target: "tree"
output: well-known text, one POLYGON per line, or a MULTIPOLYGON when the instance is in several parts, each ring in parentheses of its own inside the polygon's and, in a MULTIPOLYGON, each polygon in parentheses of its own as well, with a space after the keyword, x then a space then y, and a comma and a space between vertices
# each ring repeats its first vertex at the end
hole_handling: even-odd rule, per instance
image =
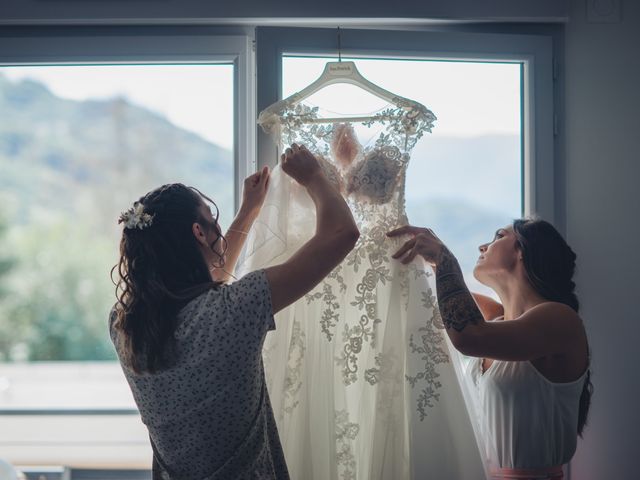
POLYGON ((109 279, 110 249, 106 243, 91 237, 91 224, 83 222, 74 222, 61 218, 15 227, 13 247, 20 262, 12 271, 10 301, 3 302, 4 315, 0 319, 1 351, 6 359, 40 361, 61 361, 110 360, 116 357, 108 335, 107 322, 110 307, 114 300, 113 287, 109 279))
POLYGON ((10 252, 7 243, 6 237, 8 230, 8 225, 5 216, 0 213, 0 361, 9 357, 9 350, 12 343, 12 326, 9 320, 9 300, 10 289, 8 285, 9 281, 9 276, 16 266, 17 260, 10 252))

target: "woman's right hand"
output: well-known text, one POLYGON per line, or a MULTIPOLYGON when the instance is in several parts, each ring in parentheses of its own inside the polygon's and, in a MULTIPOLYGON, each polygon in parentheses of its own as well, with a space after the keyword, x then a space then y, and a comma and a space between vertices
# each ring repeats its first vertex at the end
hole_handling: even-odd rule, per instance
POLYGON ((317 159, 304 145, 298 145, 294 142, 290 148, 286 149, 285 153, 281 155, 281 160, 282 170, 302 185, 306 186, 310 183, 312 179, 318 175, 322 175, 322 171, 317 159))
POLYGON ((315 156, 304 147, 292 144, 282 157, 282 170, 306 188, 307 193, 315 205, 316 226, 314 235, 283 263, 269 267, 266 271, 271 289, 272 307, 274 314, 294 302, 310 291, 340 263, 354 247, 359 237, 359 232, 348 204, 337 189, 330 183, 315 156))

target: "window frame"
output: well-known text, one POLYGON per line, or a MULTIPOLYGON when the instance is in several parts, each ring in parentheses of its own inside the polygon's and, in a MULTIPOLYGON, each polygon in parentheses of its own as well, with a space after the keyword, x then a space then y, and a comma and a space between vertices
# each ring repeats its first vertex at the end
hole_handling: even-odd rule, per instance
POLYGON ((250 120, 255 118, 255 100, 253 39, 247 35, 226 35, 218 33, 190 33, 189 29, 167 31, 155 30, 148 32, 144 30, 105 30, 93 35, 85 30, 72 28, 63 30, 37 29, 26 35, 11 34, 0 36, 0 67, 11 66, 114 65, 173 64, 202 64, 221 63, 234 65, 234 135, 233 148, 234 170, 234 210, 238 211, 243 179, 255 170, 255 131, 250 120))
MULTIPOLYGON (((340 51, 343 57, 488 61, 521 63, 522 92, 521 125, 522 151, 522 215, 537 214, 554 224, 563 218, 555 197, 554 144, 555 117, 554 112, 553 58, 552 37, 547 35, 462 32, 458 31, 420 31, 340 29, 340 51)), ((256 27, 256 41, 257 105, 258 112, 282 98, 282 57, 286 55, 337 56, 338 37, 336 29, 318 28, 256 27)), ((275 164, 279 153, 269 135, 256 128, 258 166, 275 164)))
MULTIPOLYGON (((198 64, 221 63, 234 65, 234 133, 233 150, 234 172, 234 206, 236 213, 239 207, 243 179, 255 169, 255 130, 252 125, 255 114, 255 87, 253 38, 249 35, 199 28, 123 28, 39 27, 30 29, 8 28, 0 33, 0 67, 5 66, 168 64, 198 64)), ((23 456, 42 448, 46 449, 48 458, 66 457, 79 446, 66 438, 85 431, 89 422, 97 432, 114 424, 124 426, 121 433, 98 443, 101 449, 110 446, 125 457, 114 464, 113 468, 123 465, 136 468, 141 466, 125 458, 138 458, 141 451, 147 458, 149 448, 137 408, 115 408, 109 409, 79 408, 65 409, 54 408, 16 409, 0 408, 0 422, 6 429, 6 438, 0 439, 0 445, 6 454, 18 452, 23 456), (57 425, 63 422, 66 426, 55 439, 40 440, 42 425, 47 422, 57 425), (39 426, 25 427, 25 422, 39 426), (133 440, 124 440, 125 436, 130 436, 133 440)), ((97 461, 101 465, 112 465, 112 461, 103 456, 97 461)), ((83 439, 82 448, 93 448, 90 441, 86 446, 83 439)))
MULTIPOLYGON (((258 127, 255 121, 257 113, 282 97, 282 55, 338 56, 336 28, 256 27, 256 52, 253 51, 253 39, 249 35, 175 27, 170 29, 120 28, 43 28, 23 30, 9 28, 0 34, 0 66, 39 65, 83 65, 182 63, 233 63, 234 67, 234 195, 236 211, 239 206, 243 178, 264 164, 274 165, 278 157, 273 140, 258 127)), ((562 218, 554 188, 554 119, 553 53, 551 36, 449 31, 410 31, 386 29, 341 29, 341 52, 343 56, 502 61, 522 62, 523 93, 522 97, 523 203, 525 215, 536 213, 553 223, 562 218)), ((40 419, 50 416, 87 416, 97 420, 114 420, 121 415, 138 415, 137 409, 112 411, 39 409, 34 411, 0 411, 0 417, 19 419, 34 416, 40 419)))

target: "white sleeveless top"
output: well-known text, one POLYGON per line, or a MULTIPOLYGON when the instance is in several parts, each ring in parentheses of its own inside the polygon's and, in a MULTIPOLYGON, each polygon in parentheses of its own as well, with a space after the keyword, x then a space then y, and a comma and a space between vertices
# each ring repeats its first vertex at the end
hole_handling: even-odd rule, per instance
POLYGON ((579 401, 587 371, 577 380, 566 383, 555 383, 548 380, 528 361, 494 361, 486 371, 482 374, 482 358, 476 358, 471 366, 471 376, 479 397, 480 432, 485 442, 486 453, 490 466, 496 468, 539 468, 563 465, 571 459, 576 450, 579 401))

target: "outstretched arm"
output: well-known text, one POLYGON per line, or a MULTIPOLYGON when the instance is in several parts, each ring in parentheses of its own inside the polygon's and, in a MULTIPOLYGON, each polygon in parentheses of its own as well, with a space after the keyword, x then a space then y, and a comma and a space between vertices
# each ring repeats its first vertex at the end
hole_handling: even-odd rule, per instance
POLYGON ((531 309, 514 321, 487 322, 464 281, 463 275, 457 260, 444 244, 430 230, 407 226, 390 232, 390 236, 409 234, 414 237, 403 245, 393 257, 402 259, 402 263, 408 263, 418 254, 431 264, 435 270, 438 305, 448 335, 455 347, 466 355, 492 358, 500 360, 530 360, 553 354, 564 353, 568 344, 570 346, 581 328, 581 321, 577 314, 568 306, 554 302, 546 302, 531 309))

